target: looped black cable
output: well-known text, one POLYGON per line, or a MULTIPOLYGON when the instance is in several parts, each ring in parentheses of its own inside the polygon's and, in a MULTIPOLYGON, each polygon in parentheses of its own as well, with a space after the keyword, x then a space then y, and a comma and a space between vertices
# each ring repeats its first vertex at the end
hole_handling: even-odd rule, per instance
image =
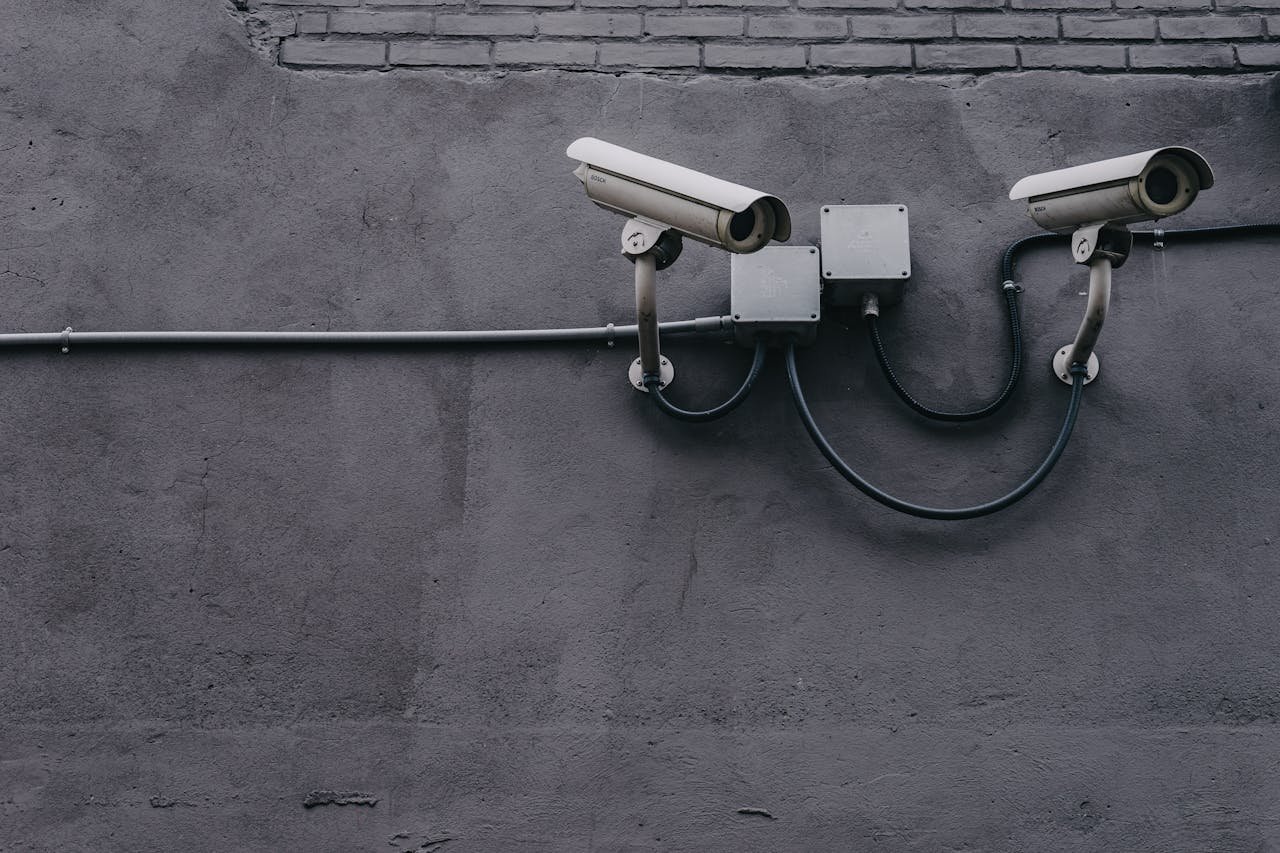
MULTIPOLYGON (((1001 257, 1000 274, 1009 319, 1010 337, 1010 369, 1004 388, 990 403, 971 411, 950 411, 935 409, 916 399, 903 384, 890 364, 878 326, 878 317, 870 314, 866 319, 868 331, 876 358, 891 388, 904 403, 923 417, 944 422, 965 422, 978 420, 992 415, 1006 404, 1019 382, 1022 368, 1022 338, 1016 294, 1021 290, 1013 283, 1016 258, 1024 250, 1037 245, 1068 242, 1068 235, 1052 233, 1039 233, 1018 239, 1008 246, 1001 257)), ((1280 232, 1280 223, 1251 223, 1237 225, 1197 227, 1178 229, 1160 229, 1156 231, 1133 231, 1135 238, 1162 242, 1169 238, 1178 238, 1188 241, 1280 232)))
POLYGON ((874 315, 867 315, 867 326, 876 358, 891 388, 904 403, 919 414, 930 419, 947 422, 964 422, 975 421, 993 415, 1009 401, 1020 380, 1023 364, 1023 345, 1017 295, 1022 290, 1013 281, 1015 257, 1028 246, 1067 241, 1067 236, 1051 233, 1040 233, 1018 239, 1008 246, 1002 256, 1000 265, 1001 285, 1006 307, 1010 332, 1010 368, 1004 387, 991 402, 976 409, 965 411, 950 411, 935 409, 917 400, 905 387, 891 366, 878 327, 878 318, 874 315))
POLYGON ((820 431, 806 403, 801 389, 796 364, 794 343, 788 343, 785 352, 787 376, 795 405, 808 433, 822 454, 845 479, 869 497, 894 510, 917 517, 944 520, 959 520, 984 516, 1006 508, 1026 496, 1042 482, 1060 458, 1069 440, 1079 411, 1087 368, 1080 364, 1073 364, 1070 368, 1072 379, 1071 397, 1063 424, 1056 440, 1048 455, 1026 481, 1001 498, 974 506, 958 508, 937 508, 920 505, 899 499, 878 488, 862 477, 844 462, 820 431))
POLYGON ((661 379, 658 375, 646 374, 643 378, 643 383, 658 408, 666 414, 677 419, 692 422, 705 422, 717 419, 727 414, 743 402, 751 391, 763 367, 767 353, 767 347, 763 340, 757 340, 753 361, 746 378, 740 388, 725 402, 711 409, 700 411, 685 410, 671 403, 660 391, 661 379))
POLYGON ((966 411, 950 411, 934 409, 919 401, 906 389, 891 366, 878 327, 878 317, 872 313, 866 317, 867 327, 876 358, 890 386, 903 402, 919 414, 930 419, 948 422, 965 422, 978 420, 994 414, 1010 399, 1019 381, 1023 363, 1023 347, 1017 299, 1018 288, 1008 281, 1003 288, 1010 328, 1010 365, 1008 377, 1002 390, 992 401, 977 409, 966 411))

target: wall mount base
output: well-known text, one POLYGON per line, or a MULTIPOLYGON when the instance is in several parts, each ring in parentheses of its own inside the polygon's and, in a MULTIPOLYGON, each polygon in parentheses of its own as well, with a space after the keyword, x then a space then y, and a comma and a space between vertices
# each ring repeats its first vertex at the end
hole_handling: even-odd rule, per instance
MULTIPOLYGON (((672 383, 674 376, 674 368, 668 358, 659 356, 659 390, 664 390, 672 383)), ((637 358, 632 363, 628 372, 630 383, 637 390, 648 394, 648 389, 643 382, 643 370, 641 359, 637 358)))
MULTIPOLYGON (((1069 371, 1070 366, 1068 359, 1073 345, 1069 344, 1058 350, 1053 359, 1053 367, 1055 375, 1063 382, 1068 385, 1073 385, 1073 379, 1069 371)), ((1086 385, 1093 381, 1098 375, 1100 368, 1100 364, 1096 353, 1091 353, 1086 364, 1086 375, 1084 381, 1086 385)))

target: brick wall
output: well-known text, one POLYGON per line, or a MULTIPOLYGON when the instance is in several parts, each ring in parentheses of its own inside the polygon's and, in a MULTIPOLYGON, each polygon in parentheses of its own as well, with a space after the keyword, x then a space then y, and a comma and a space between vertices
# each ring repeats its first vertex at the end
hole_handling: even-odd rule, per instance
POLYGON ((243 0, 237 8, 258 48, 284 67, 389 70, 427 67, 490 70, 547 68, 600 71, 651 70, 666 73, 981 73, 1006 70, 1069 69, 1090 72, 1186 72, 1218 74, 1280 69, 1280 0, 643 0, 243 0))

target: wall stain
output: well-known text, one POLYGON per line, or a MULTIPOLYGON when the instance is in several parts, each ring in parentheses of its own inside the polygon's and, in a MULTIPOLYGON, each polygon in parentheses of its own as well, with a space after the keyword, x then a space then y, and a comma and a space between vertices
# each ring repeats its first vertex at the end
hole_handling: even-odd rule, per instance
POLYGON ((374 806, 379 802, 376 796, 362 792, 339 792, 331 790, 313 790, 305 798, 302 803, 304 807, 309 809, 319 806, 332 805, 343 806, 347 805, 374 806))
POLYGON ((756 816, 765 818, 769 820, 777 820, 778 818, 768 811, 764 809, 755 807, 744 807, 737 809, 737 813, 743 815, 756 816))

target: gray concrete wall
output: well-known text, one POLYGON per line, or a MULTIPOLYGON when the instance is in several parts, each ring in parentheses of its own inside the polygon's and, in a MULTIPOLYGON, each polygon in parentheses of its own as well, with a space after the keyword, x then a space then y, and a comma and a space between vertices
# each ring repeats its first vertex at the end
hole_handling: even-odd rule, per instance
MULTIPOLYGON (((1089 387, 1075 440, 1043 489, 1005 514, 956 525, 900 517, 851 492, 806 440, 774 357, 753 397, 730 419, 699 427, 668 421, 624 383, 630 345, 434 351, 6 351, 0 486, 0 849, 77 851, 438 850, 931 850, 1265 851, 1280 848, 1276 413, 1280 392, 1276 244, 1256 239, 1138 251, 1116 277, 1114 312, 1102 337, 1103 379, 1089 387), (361 795, 377 804, 303 805, 321 791, 361 795)), ((883 325, 908 381, 930 400, 963 404, 997 388, 1003 369, 996 259, 1007 242, 1035 230, 1006 188, 1028 173, 1171 142, 1194 145, 1216 165, 1220 182, 1171 227, 1270 219, 1277 197, 1280 91, 1274 78, 1004 74, 982 78, 686 79, 546 72, 477 77, 427 73, 310 75, 259 62, 239 25, 215 3, 90 4, 7 5, 0 40, 0 261, 4 330, 478 328, 630 321, 631 267, 615 253, 621 220, 589 205, 562 150, 576 136, 594 134, 780 193, 794 210, 796 244, 816 240, 819 204, 899 202, 912 206, 914 279, 883 325)), ((1021 266, 1030 368, 1009 412, 975 429, 931 428, 889 396, 860 331, 830 316, 800 366, 828 435, 867 475, 907 497, 954 504, 992 496, 1022 478, 1050 443, 1068 396, 1046 361, 1079 323, 1085 274, 1060 252, 1038 252, 1021 266)), ((660 283, 665 318, 715 314, 728 307, 728 258, 694 244, 660 283)), ((740 378, 748 354, 731 346, 672 342, 681 402, 712 402, 740 378)))

